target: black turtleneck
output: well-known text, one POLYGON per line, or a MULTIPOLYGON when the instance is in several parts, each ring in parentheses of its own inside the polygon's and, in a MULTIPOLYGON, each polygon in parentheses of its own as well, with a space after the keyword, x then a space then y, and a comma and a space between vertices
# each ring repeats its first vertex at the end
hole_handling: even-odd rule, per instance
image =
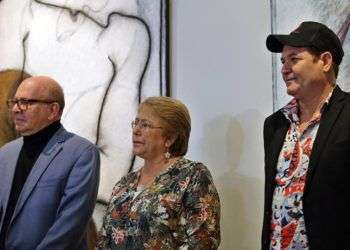
POLYGON ((2 227, 0 234, 0 249, 5 249, 5 235, 17 203, 18 199, 26 180, 39 156, 48 142, 61 126, 60 121, 56 121, 38 132, 32 135, 26 136, 23 137, 23 143, 16 166, 14 177, 12 184, 11 191, 2 227))

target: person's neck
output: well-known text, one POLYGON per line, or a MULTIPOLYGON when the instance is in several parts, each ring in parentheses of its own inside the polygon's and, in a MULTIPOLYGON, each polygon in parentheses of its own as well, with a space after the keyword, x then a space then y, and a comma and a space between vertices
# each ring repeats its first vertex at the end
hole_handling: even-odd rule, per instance
POLYGON ((138 187, 146 187, 152 184, 154 180, 154 179, 162 173, 164 172, 177 161, 177 160, 182 157, 175 157, 168 159, 165 158, 165 156, 158 156, 160 157, 149 159, 145 159, 145 163, 143 167, 142 167, 140 171, 140 175, 138 183, 138 187))
POLYGON ((59 119, 56 121, 51 123, 33 134, 27 135, 23 135, 24 143, 32 143, 36 141, 38 141, 45 140, 49 138, 62 126, 59 119))
POLYGON ((168 159, 163 155, 161 155, 161 156, 150 159, 145 159, 145 163, 143 167, 143 173, 145 174, 149 173, 156 174, 162 171, 179 159, 179 157, 173 157, 168 159))
POLYGON ((56 132, 60 129, 62 125, 61 125, 60 121, 56 121, 44 128, 34 134, 26 136, 23 136, 23 148, 28 154, 32 155, 37 153, 41 151, 56 132))
POLYGON ((331 84, 326 84, 323 88, 310 94, 308 97, 301 99, 298 100, 299 108, 299 117, 301 122, 309 121, 316 114, 314 113, 320 112, 321 109, 323 104, 329 95, 332 91, 335 85, 331 84))

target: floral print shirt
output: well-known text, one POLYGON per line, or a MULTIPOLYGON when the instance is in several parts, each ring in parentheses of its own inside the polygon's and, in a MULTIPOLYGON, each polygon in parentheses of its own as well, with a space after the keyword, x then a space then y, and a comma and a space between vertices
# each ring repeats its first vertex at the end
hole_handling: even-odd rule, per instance
POLYGON ((320 112, 314 115, 304 131, 300 131, 298 127, 300 123, 298 114, 299 110, 298 104, 295 98, 281 110, 290 123, 290 127, 286 135, 279 157, 277 165, 277 173, 275 178, 276 184, 273 196, 272 209, 271 234, 270 249, 276 250, 293 249, 309 249, 304 219, 303 206, 303 196, 309 161, 314 141, 317 133, 322 112, 328 103, 332 93, 332 91, 322 106, 320 112))
POLYGON ((220 203, 218 194, 209 171, 203 164, 181 158, 164 172, 157 176, 152 184, 140 192, 137 188, 140 175, 140 170, 131 173, 121 179, 115 186, 112 193, 109 205, 105 214, 97 245, 97 249, 202 249, 217 249, 220 242, 220 203))

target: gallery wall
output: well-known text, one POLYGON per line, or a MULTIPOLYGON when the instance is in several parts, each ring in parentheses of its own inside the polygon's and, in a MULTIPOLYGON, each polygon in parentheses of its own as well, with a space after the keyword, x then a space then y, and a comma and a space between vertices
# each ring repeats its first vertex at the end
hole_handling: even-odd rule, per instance
MULTIPOLYGON (((270 30, 270 12, 269 1, 195 0, 170 1, 171 45, 170 58, 171 88, 172 96, 186 103, 192 114, 192 132, 188 157, 205 163, 211 171, 220 194, 222 206, 222 240, 221 249, 259 249, 263 201, 263 153, 262 130, 264 117, 272 112, 272 99, 271 56, 265 48, 265 39, 270 30)), ((49 16, 40 14, 45 6, 40 6, 39 1, 28 1, 24 2, 36 2, 28 8, 19 0, 2 0, 0 13, 9 13, 20 8, 15 4, 20 4, 24 9, 28 9, 29 17, 34 17, 29 27, 21 18, 23 11, 18 11, 16 16, 0 15, 3 41, 10 38, 9 33, 18 36, 21 32, 14 32, 9 24, 25 24, 27 28, 19 31, 27 31, 28 27, 40 34, 42 25, 51 26, 41 20, 49 16)), ((59 69, 48 66, 59 64, 50 60, 51 64, 42 63, 38 61, 34 64, 31 55, 26 61, 12 52, 22 53, 22 39, 16 39, 17 43, 1 41, 0 52, 3 59, 1 69, 18 68, 23 64, 30 74, 48 74, 60 80, 59 75, 49 71, 59 69), (33 66, 46 66, 45 70, 33 66)), ((80 34, 79 29, 51 29, 60 34, 80 34)), ((59 20, 69 23, 72 18, 62 19, 59 10, 49 9, 59 20)), ((132 5, 130 1, 107 1, 112 4, 121 3, 132 5)), ((84 133, 85 129, 81 134, 95 142, 94 137, 84 133)), ((125 119, 125 114, 121 113, 128 128, 130 119, 125 119)), ((105 121, 104 125, 109 132, 111 124, 105 121)), ((113 140, 113 149, 117 149, 118 141, 113 140)), ((83 105, 90 105, 91 99, 87 98, 83 105)), ((74 132, 74 128, 65 121, 65 125, 74 132)), ((61 59, 48 55, 48 59, 61 59)), ((102 75, 95 70, 90 70, 97 75, 102 75)), ((116 36, 111 36, 114 45, 116 36)), ((133 112, 128 112, 127 116, 133 116, 133 112)), ((93 79, 88 73, 85 78, 93 79)), ((66 86, 86 86, 76 84, 66 86)), ((111 100, 119 100, 122 98, 111 98, 111 100)), ((36 36, 41 42, 42 36, 36 36)), ((116 152, 113 156, 120 158, 116 152)), ((137 49, 129 49, 134 53, 137 49)), ((118 131, 113 123, 114 131, 118 131)), ((128 69, 135 73, 132 67, 128 69)), ((36 45, 36 49, 43 48, 36 45)), ((61 74, 66 77, 70 74, 61 74)), ((133 75, 125 73, 125 76, 133 75)), ((79 92, 73 91, 73 95, 79 92)), ((86 112, 87 116, 92 112, 86 112)), ((140 2, 135 0, 134 4, 140 2)))
POLYGON ((0 125, 0 146, 16 137, 6 106, 7 93, 13 93, 21 81, 22 71, 30 75, 48 75, 61 84, 65 95, 65 107, 61 121, 66 129, 86 138, 98 146, 100 151, 101 161, 100 181, 97 205, 93 215, 99 229, 106 205, 115 182, 135 167, 140 166, 142 162, 135 160, 132 151, 131 128, 130 123, 135 117, 139 101, 148 96, 165 94, 165 68, 163 36, 165 28, 159 23, 165 23, 163 17, 165 1, 115 0, 90 0, 0 0, 0 125))
POLYGON ((220 249, 259 249, 263 207, 263 187, 264 183, 262 130, 264 118, 272 112, 272 101, 271 54, 265 49, 265 39, 270 30, 270 10, 269 1, 241 1, 223 0, 219 1, 205 0, 179 0, 171 2, 171 72, 172 96, 181 100, 189 107, 192 118, 192 132, 188 157, 205 163, 211 171, 220 195, 222 206, 221 226, 222 232, 222 243, 220 249))

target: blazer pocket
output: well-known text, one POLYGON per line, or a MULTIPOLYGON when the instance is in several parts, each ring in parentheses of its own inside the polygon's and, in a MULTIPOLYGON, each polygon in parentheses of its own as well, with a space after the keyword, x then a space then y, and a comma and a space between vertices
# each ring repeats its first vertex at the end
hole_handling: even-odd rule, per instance
POLYGON ((63 180, 63 178, 57 178, 55 179, 47 179, 39 180, 37 184, 37 187, 45 187, 60 186, 63 180))

